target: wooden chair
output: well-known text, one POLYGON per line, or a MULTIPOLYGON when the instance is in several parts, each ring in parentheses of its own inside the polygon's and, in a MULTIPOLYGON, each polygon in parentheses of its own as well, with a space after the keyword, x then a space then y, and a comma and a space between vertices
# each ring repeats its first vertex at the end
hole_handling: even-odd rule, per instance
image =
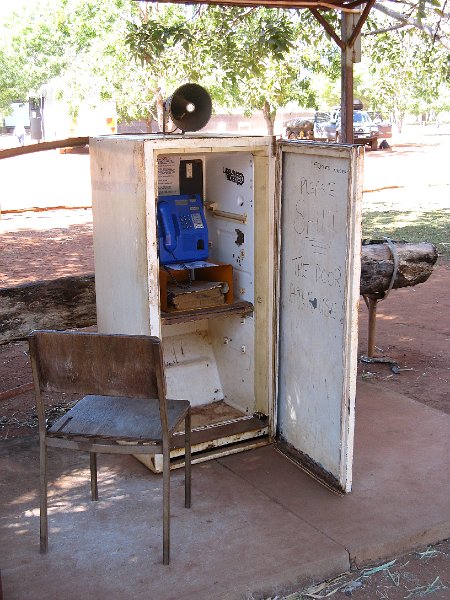
POLYGON ((163 564, 169 564, 170 554, 170 453, 171 437, 177 425, 185 419, 185 507, 191 507, 191 451, 190 442, 191 420, 190 403, 185 400, 167 400, 161 341, 157 337, 102 334, 79 332, 35 331, 30 335, 29 342, 40 434, 40 549, 44 554, 48 547, 47 492, 47 448, 52 446, 90 452, 91 490, 92 500, 98 500, 97 475, 97 453, 130 454, 163 454, 163 564), (43 393, 58 392, 89 394, 78 401, 71 409, 47 429, 43 393))

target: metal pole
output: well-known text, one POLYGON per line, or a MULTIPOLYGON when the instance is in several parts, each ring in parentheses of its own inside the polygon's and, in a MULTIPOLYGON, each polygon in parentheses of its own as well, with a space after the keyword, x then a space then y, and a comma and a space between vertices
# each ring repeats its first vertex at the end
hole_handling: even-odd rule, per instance
POLYGON ((372 297, 369 297, 368 300, 369 317, 368 328, 368 349, 367 353, 368 357, 373 358, 375 354, 376 330, 376 324, 377 306, 378 300, 372 297))

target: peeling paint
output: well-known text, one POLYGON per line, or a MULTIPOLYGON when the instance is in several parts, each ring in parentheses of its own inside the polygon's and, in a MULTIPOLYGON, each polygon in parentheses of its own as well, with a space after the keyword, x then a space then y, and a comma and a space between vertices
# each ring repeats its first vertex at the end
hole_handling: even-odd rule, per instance
POLYGON ((236 237, 235 244, 239 246, 243 245, 245 240, 244 232, 239 229, 235 229, 236 235, 236 237))

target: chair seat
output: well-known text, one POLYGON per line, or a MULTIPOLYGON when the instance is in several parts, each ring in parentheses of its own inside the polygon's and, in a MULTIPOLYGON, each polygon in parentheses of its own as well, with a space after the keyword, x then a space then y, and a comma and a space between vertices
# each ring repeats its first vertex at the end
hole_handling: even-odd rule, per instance
MULTIPOLYGON (((88 395, 81 399, 76 405, 53 424, 46 434, 50 436, 67 438, 82 437, 140 442, 153 441, 160 441, 162 437, 162 431, 158 399, 134 398, 93 395, 88 395)), ((167 400, 168 422, 169 435, 187 414, 189 407, 189 401, 183 400, 167 400)))

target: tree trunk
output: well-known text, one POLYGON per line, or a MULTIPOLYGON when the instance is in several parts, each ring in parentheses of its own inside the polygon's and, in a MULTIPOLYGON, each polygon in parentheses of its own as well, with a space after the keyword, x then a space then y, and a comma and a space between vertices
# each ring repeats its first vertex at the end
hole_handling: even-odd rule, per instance
POLYGON ((397 126, 398 131, 399 135, 402 131, 403 123, 405 114, 404 110, 401 109, 398 104, 397 98, 394 94, 393 105, 394 121, 397 126))
POLYGON ((276 111, 271 109, 269 102, 265 100, 262 110, 266 125, 268 135, 273 136, 274 134, 274 126, 276 114, 276 111))
POLYGON ((159 128, 160 132, 164 131, 164 120, 165 116, 164 112, 164 99, 160 88, 158 88, 155 93, 155 99, 157 111, 157 115, 159 128))
MULTIPOLYGON (((398 266, 393 288, 399 288, 417 285, 426 281, 431 274, 438 255, 436 248, 433 244, 425 242, 420 243, 394 242, 398 257, 398 266)), ((379 242, 373 242, 362 247, 360 291, 363 295, 371 295, 381 298, 389 287, 394 269, 394 259, 387 243, 379 242)))

